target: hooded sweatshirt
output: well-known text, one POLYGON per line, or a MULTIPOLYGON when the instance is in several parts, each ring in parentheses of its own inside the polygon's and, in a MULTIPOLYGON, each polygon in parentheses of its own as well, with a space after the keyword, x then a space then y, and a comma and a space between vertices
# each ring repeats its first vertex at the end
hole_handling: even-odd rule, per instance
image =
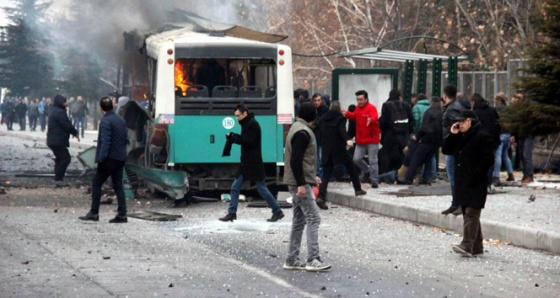
POLYGON ((63 104, 66 102, 66 98, 60 95, 56 95, 54 99, 54 103, 49 115, 48 119, 47 142, 47 146, 52 147, 60 146, 69 147, 69 135, 77 136, 78 134, 77 130, 73 126, 66 113, 66 108, 63 104))

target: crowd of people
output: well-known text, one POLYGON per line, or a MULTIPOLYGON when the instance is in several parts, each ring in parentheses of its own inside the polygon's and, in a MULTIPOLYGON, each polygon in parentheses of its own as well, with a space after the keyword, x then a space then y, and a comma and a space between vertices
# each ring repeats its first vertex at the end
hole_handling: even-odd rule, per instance
MULTIPOLYGON (((13 124, 17 122, 20 131, 26 131, 28 125, 29 131, 36 131, 38 125, 42 133, 45 132, 48 122, 48 118, 52 110, 54 103, 50 97, 46 97, 31 99, 27 97, 12 97, 6 96, 0 105, 1 117, 1 124, 6 126, 8 131, 14 131, 13 124)), ((76 98, 72 97, 68 100, 68 105, 66 112, 75 128, 81 132, 82 139, 87 126, 87 119, 89 114, 89 110, 86 101, 83 100, 82 96, 77 96, 76 98)))

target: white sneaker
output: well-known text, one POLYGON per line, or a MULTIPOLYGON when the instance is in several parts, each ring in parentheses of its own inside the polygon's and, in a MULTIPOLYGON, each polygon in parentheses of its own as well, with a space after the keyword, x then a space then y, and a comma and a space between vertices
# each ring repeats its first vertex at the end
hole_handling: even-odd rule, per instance
POLYGON ((331 268, 331 265, 329 264, 324 263, 319 259, 318 258, 311 261, 312 262, 307 262, 306 267, 305 265, 305 270, 310 271, 323 271, 327 270, 331 268))
POLYGON ((283 268, 287 270, 305 270, 306 268, 306 267, 305 263, 304 263, 298 259, 292 263, 284 263, 283 268))

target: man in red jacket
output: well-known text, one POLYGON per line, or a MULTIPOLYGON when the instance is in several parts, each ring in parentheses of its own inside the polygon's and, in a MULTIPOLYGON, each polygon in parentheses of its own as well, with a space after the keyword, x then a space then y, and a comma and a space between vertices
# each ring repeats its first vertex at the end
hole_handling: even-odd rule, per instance
POLYGON ((345 117, 356 122, 356 147, 354 152, 353 161, 364 174, 369 177, 372 188, 378 188, 378 177, 379 173, 378 164, 378 154, 380 139, 380 129, 378 121, 378 113, 376 107, 369 102, 368 93, 364 90, 360 90, 355 93, 357 102, 357 106, 355 112, 344 111, 345 117), (367 152, 369 165, 363 160, 367 152))

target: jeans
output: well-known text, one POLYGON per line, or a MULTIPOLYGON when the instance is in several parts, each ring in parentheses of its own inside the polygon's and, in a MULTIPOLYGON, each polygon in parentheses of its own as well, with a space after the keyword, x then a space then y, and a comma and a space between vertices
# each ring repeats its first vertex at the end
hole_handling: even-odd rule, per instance
POLYGON ((29 120, 29 127, 31 131, 35 131, 37 123, 37 118, 39 117, 35 116, 28 116, 29 120))
POLYGON ((54 175, 55 173, 54 181, 62 181, 64 178, 66 170, 70 163, 71 157, 67 147, 63 146, 49 146, 55 156, 55 162, 54 175))
POLYGON ((286 263, 291 264, 295 262, 299 257, 303 231, 307 224, 306 236, 307 244, 307 262, 320 258, 319 253, 318 232, 321 220, 318 207, 316 203, 312 188, 310 185, 305 185, 306 193, 305 198, 297 197, 297 186, 288 186, 290 194, 292 195, 293 201, 293 212, 292 227, 290 233, 289 245, 288 250, 288 255, 286 259, 286 263))
MULTIPOLYGON (((267 187, 264 180, 256 180, 255 183, 258 192, 261 196, 267 203, 272 209, 272 213, 275 214, 282 212, 275 198, 270 192, 267 187)), ((231 186, 230 193, 230 202, 228 210, 228 213, 236 213, 239 201, 240 190, 241 190, 244 180, 242 174, 239 174, 235 179, 231 186)))
POLYGON ((119 217, 126 217, 127 215, 126 201, 123 183, 123 172, 125 161, 121 161, 109 159, 98 164, 96 173, 92 181, 92 203, 90 212, 93 214, 98 214, 99 212, 102 188, 101 188, 104 182, 110 177, 111 177, 113 188, 117 197, 118 205, 117 213, 119 217))
POLYGON ((425 169, 422 176, 421 181, 426 183, 431 181, 430 177, 431 173, 432 163, 433 156, 437 149, 436 145, 421 143, 419 143, 418 147, 415 151, 408 168, 405 178, 406 181, 412 182, 417 171, 417 168, 424 164, 425 169))
POLYGON ((74 121, 74 125, 79 134, 83 137, 84 137, 84 135, 86 127, 86 117, 84 116, 75 116, 73 117, 74 121), (80 132, 80 127, 81 129, 81 135, 80 132))
POLYGON ((39 120, 41 128, 41 131, 44 131, 46 127, 46 115, 44 114, 40 114, 39 116, 39 120))
POLYGON ((532 155, 534 144, 534 138, 530 138, 528 137, 524 139, 523 148, 523 176, 526 177, 530 177, 532 178, 534 174, 534 167, 532 157, 533 153, 532 155))
POLYGON ((510 147, 510 133, 500 134, 500 144, 496 152, 495 157, 494 171, 493 176, 497 178, 500 176, 501 167, 503 162, 505 163, 506 170, 508 174, 512 174, 513 172, 511 161, 508 155, 508 151, 510 147))
POLYGON ((26 127, 26 119, 25 115, 23 116, 18 116, 18 121, 20 128, 20 130, 25 131, 26 127))
POLYGON ((364 174, 369 172, 371 181, 373 183, 377 183, 379 174, 378 161, 378 156, 379 144, 368 144, 364 145, 357 145, 354 152, 353 161, 357 166, 364 174), (368 166, 363 159, 367 152, 369 164, 368 166))
POLYGON ((447 175, 450 182, 452 197, 451 207, 459 207, 459 204, 456 202, 454 194, 454 183, 455 171, 454 156, 452 155, 446 155, 446 165, 447 175))
POLYGON ((317 146, 317 158, 316 163, 317 161, 316 168, 316 176, 322 179, 323 177, 323 173, 324 173, 322 165, 321 167, 322 153, 322 146, 317 146))

